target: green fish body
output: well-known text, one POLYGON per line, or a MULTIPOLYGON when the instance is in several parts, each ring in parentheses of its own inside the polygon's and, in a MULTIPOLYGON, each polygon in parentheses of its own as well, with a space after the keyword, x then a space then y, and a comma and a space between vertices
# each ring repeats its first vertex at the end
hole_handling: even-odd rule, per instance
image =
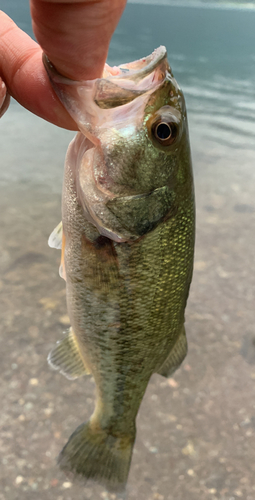
MULTIPOLYGON (((164 46, 146 58, 115 68, 106 67, 102 79, 91 82, 71 82, 58 74, 47 60, 46 67, 55 90, 81 130, 70 145, 66 157, 62 212, 63 227, 61 275, 66 279, 67 303, 71 324, 70 332, 49 354, 49 363, 72 379, 88 373, 94 377, 97 396, 95 410, 89 421, 75 431, 61 452, 59 461, 62 468, 105 485, 111 491, 122 490, 126 484, 136 432, 135 419, 152 373, 158 373, 167 377, 180 365, 186 354, 187 346, 184 324, 184 313, 189 291, 193 266, 195 210, 191 160, 185 103, 183 95, 172 74, 164 46)), ((50 242, 51 246, 60 246, 53 242, 54 234, 50 242)), ((56 231, 60 239, 61 226, 56 231)))

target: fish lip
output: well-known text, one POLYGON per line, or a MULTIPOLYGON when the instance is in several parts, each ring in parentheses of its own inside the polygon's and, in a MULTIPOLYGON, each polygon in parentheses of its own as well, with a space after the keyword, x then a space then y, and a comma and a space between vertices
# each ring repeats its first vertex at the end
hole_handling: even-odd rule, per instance
POLYGON ((151 54, 147 56, 129 63, 122 64, 116 67, 119 71, 119 73, 115 74, 108 73, 107 69, 110 68, 106 63, 105 67, 105 71, 107 74, 107 79, 115 81, 119 79, 124 80, 139 80, 143 78, 154 71, 167 57, 167 51, 165 46, 160 46, 154 50, 151 54))
POLYGON ((77 85, 77 83, 81 83, 77 80, 73 80, 66 77, 59 73, 55 67, 51 62, 45 53, 43 53, 42 56, 42 60, 43 64, 51 82, 63 84, 73 85, 77 85))
MULTIPOLYGON (((117 82, 119 80, 139 80, 151 73, 162 63, 164 59, 167 59, 167 51, 165 46, 158 46, 150 55, 128 63, 122 64, 114 68, 119 70, 119 74, 111 74, 111 67, 107 64, 105 64, 104 72, 101 78, 109 80, 113 80, 117 82), (124 70, 128 69, 128 71, 124 70)), ((76 85, 82 81, 73 80, 64 76, 58 72, 47 56, 43 52, 42 58, 45 69, 50 79, 57 83, 72 85, 76 85)), ((93 82, 96 80, 88 80, 87 82, 93 82)))

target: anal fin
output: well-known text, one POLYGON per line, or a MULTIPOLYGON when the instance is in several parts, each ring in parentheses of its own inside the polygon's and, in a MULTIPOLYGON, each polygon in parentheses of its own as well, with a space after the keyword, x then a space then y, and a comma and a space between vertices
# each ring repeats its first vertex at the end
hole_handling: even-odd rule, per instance
POLYGON ((87 374, 87 376, 90 372, 85 365, 83 360, 80 354, 79 348, 72 329, 70 327, 69 331, 61 341, 57 342, 57 344, 48 355, 48 362, 52 368, 59 371, 69 379, 72 380, 87 374))
POLYGON ((183 326, 179 336, 174 346, 158 372, 157 373, 167 378, 171 376, 181 364, 186 356, 187 352, 187 340, 184 326, 183 326))

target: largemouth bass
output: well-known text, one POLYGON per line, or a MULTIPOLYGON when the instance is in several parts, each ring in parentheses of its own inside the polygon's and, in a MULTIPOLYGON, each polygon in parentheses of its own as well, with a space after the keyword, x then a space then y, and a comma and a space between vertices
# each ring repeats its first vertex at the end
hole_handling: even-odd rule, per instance
POLYGON ((67 304, 71 325, 68 335, 58 343, 49 356, 50 364, 71 379, 91 373, 96 383, 96 407, 91 419, 77 428, 60 454, 59 461, 61 468, 101 483, 111 491, 123 490, 127 480, 136 431, 136 416, 151 375, 157 373, 167 377, 180 365, 186 354, 187 346, 184 324, 184 313, 192 275, 194 243, 194 199, 190 147, 184 97, 170 69, 165 48, 160 46, 150 56, 134 62, 111 68, 106 64, 103 78, 87 82, 73 82, 59 75, 49 61, 44 58, 49 77, 58 96, 81 130, 70 144, 66 158, 63 193, 62 213, 63 229, 60 223, 49 239, 50 246, 62 247, 61 274, 66 280, 67 304))

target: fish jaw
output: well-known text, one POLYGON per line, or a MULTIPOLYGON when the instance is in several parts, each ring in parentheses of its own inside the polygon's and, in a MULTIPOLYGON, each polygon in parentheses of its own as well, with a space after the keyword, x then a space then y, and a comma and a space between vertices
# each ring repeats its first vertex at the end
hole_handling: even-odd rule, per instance
POLYGON ((108 128, 116 125, 118 121, 123 122, 123 118, 118 109, 120 105, 126 105, 145 93, 153 91, 164 80, 166 72, 171 72, 167 59, 166 47, 161 46, 150 55, 137 61, 112 68, 106 63, 102 78, 86 81, 75 81, 60 75, 44 54, 43 57, 43 62, 53 87, 60 100, 77 124, 82 132, 90 139, 92 134, 96 144, 97 130, 104 125, 108 128))
POLYGON ((77 195, 84 210, 84 214, 88 220, 96 227, 101 235, 109 238, 118 243, 124 242, 132 239, 132 234, 124 230, 122 225, 118 223, 118 220, 106 206, 107 202, 112 199, 111 193, 107 193, 99 189, 93 174, 93 160, 97 152, 94 147, 85 152, 79 167, 79 181, 77 187, 77 195))
MULTIPOLYGON (((99 154, 97 149, 83 134, 78 133, 75 138, 71 143, 69 147, 66 163, 71 170, 75 179, 75 188, 78 201, 83 210, 83 215, 87 221, 93 225, 98 230, 99 234, 112 240, 119 244, 134 239, 138 236, 125 229, 113 212, 106 207, 107 203, 115 197, 110 191, 101 189, 95 179, 93 166, 94 164, 94 157, 99 154)), ((67 204, 68 206, 70 200, 63 196, 63 203, 64 211, 67 204)))

